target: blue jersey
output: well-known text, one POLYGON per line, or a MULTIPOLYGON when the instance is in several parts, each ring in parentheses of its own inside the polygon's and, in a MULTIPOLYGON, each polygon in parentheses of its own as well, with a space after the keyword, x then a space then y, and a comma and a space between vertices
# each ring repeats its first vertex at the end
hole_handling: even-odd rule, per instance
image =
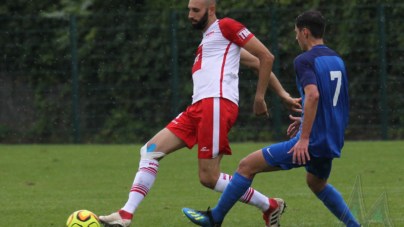
MULTIPOLYGON (((312 84, 317 86, 319 94, 318 108, 310 136, 309 151, 314 157, 336 158, 340 157, 342 148, 344 144, 344 136, 349 116, 349 102, 347 73, 343 61, 335 52, 323 45, 314 46, 310 51, 305 52, 297 57, 294 62, 297 84, 304 106, 305 97, 304 90, 305 86, 312 84)), ((304 119, 304 111, 301 118, 304 119)))

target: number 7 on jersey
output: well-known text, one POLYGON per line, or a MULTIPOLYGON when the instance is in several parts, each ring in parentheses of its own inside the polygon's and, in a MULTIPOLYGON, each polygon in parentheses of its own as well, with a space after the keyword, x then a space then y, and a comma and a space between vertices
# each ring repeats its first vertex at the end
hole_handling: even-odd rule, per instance
POLYGON ((339 93, 340 95, 341 83, 341 79, 342 75, 341 71, 330 71, 331 81, 335 81, 333 80, 337 79, 337 85, 334 96, 333 101, 333 106, 336 106, 338 101, 339 93))

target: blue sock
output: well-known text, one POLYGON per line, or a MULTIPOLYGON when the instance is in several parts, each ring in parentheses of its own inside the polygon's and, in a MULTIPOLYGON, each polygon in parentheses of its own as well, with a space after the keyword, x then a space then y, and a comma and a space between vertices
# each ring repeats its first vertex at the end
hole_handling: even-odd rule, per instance
POLYGON ((359 227, 360 225, 355 219, 353 215, 344 201, 340 193, 329 184, 327 184, 327 185, 317 196, 332 213, 341 221, 348 227, 359 227))
POLYGON ((229 211, 234 205, 245 193, 251 185, 253 181, 241 175, 236 172, 233 177, 231 182, 228 184, 219 201, 217 205, 217 206, 212 209, 212 214, 213 218, 216 223, 221 222, 222 222, 224 218, 229 211))

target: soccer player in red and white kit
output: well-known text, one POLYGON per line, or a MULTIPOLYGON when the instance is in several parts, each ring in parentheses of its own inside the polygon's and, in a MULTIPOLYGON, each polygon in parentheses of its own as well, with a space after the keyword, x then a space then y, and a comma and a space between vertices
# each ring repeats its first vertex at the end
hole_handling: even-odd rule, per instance
MULTIPOLYGON (((268 85, 275 91, 290 110, 300 111, 299 99, 294 99, 284 90, 275 76, 271 73, 274 57, 262 43, 245 27, 240 23, 232 19, 226 18, 218 20, 216 16, 216 0, 190 0, 188 6, 190 19, 194 28, 203 31, 203 39, 197 51, 192 72, 194 87, 192 104, 140 149, 141 161, 130 192, 128 201, 122 209, 110 215, 99 217, 104 226, 117 226, 128 227, 131 223, 133 214, 154 183, 158 169, 160 160, 166 155, 185 147, 191 148, 198 143, 198 153, 199 175, 201 184, 218 192, 223 192, 233 176, 220 172, 220 162, 223 156, 232 154, 228 141, 227 135, 237 118, 239 94, 238 89, 238 73, 240 63, 253 69, 259 76, 253 109, 255 114, 268 117, 267 107, 264 98, 268 85)), ((269 215, 278 207, 278 201, 267 197, 250 187, 240 201, 257 207, 262 211, 267 227, 269 215)))

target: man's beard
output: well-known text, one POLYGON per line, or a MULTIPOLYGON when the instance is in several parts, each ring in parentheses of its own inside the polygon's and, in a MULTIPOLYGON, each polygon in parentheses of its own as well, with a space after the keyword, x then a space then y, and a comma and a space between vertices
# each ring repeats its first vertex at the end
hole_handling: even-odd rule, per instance
POLYGON ((202 30, 207 26, 208 22, 208 11, 206 11, 206 12, 202 18, 199 21, 193 20, 190 21, 194 21, 198 22, 196 24, 192 24, 193 28, 198 30, 202 30))

